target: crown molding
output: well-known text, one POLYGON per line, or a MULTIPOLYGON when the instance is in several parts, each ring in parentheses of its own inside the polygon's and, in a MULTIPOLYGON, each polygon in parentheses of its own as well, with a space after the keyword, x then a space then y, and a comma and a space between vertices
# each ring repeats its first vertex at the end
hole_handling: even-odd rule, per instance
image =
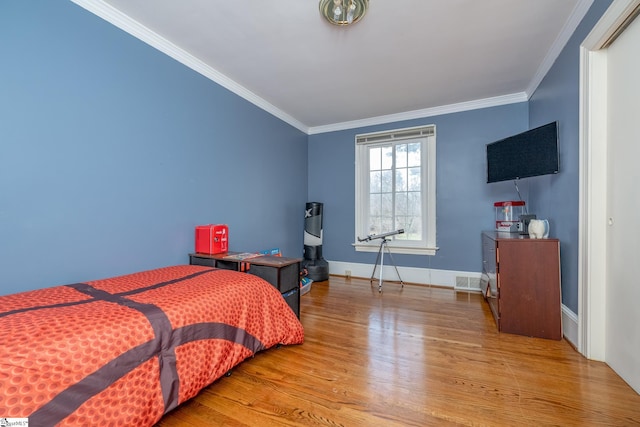
POLYGON ((309 127, 299 121, 228 77, 154 32, 140 23, 100 0, 70 0, 74 3, 160 51, 248 101, 303 132, 307 135, 309 127))
POLYGON ((526 91, 511 94, 436 107, 325 125, 312 128, 306 125, 192 55, 110 5, 101 0, 70 0, 74 3, 172 58, 269 113, 308 135, 349 129, 460 112, 527 101, 541 82, 590 7, 594 0, 581 0, 574 9, 570 18, 551 48, 526 91))
POLYGON ((557 38, 555 40, 551 48, 547 53, 541 64, 529 85, 526 91, 529 99, 538 87, 551 68, 584 17, 595 0, 581 0, 575 6, 569 18, 566 22, 557 38))
POLYGON ((405 112, 382 116, 315 127, 310 127, 308 131, 308 135, 337 131, 375 125, 402 121, 460 112, 504 105, 528 101, 528 97, 525 91, 507 95, 476 100, 436 107, 405 112))

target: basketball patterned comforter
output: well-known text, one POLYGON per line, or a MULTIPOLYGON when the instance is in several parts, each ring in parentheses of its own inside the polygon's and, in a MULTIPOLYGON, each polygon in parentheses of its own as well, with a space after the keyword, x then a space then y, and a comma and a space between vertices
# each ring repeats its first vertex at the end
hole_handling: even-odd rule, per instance
POLYGON ((81 426, 98 425, 151 426, 165 413, 191 397, 245 359, 276 344, 300 344, 304 338, 302 325, 276 289, 258 277, 233 271, 186 265, 163 268, 109 279, 49 288, 0 297, 0 417, 29 419, 29 426, 81 426))

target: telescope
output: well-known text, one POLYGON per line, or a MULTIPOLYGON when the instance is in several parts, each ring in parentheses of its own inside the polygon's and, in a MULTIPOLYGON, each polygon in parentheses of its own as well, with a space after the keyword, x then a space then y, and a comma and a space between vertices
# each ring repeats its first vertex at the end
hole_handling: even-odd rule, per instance
POLYGON ((386 237, 404 233, 404 229, 399 229, 397 230, 380 234, 376 234, 368 235, 367 237, 363 238, 358 237, 358 241, 362 242, 365 241, 370 241, 376 239, 386 239, 386 237))
POLYGON ((401 278, 397 267, 394 261, 390 250, 388 246, 388 242, 387 237, 404 233, 404 229, 400 229, 385 233, 368 235, 366 238, 358 238, 359 242, 370 241, 376 239, 382 239, 380 245, 370 281, 372 284, 375 274, 376 269, 380 264, 379 284, 378 289, 381 294, 382 290, 384 257, 384 251, 386 250, 396 271, 396 272, 403 288, 404 284, 401 278))

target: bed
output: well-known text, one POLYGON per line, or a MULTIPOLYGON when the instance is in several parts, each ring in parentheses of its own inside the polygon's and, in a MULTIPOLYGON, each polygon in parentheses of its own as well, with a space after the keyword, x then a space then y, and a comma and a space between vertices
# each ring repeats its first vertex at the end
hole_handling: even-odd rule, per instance
POLYGON ((0 297, 0 417, 28 418, 30 427, 103 425, 152 426, 166 413, 230 371, 233 367, 260 351, 279 345, 301 344, 305 338, 301 323, 277 290, 263 279, 246 273, 191 265, 169 267, 106 279, 36 290, 0 297))

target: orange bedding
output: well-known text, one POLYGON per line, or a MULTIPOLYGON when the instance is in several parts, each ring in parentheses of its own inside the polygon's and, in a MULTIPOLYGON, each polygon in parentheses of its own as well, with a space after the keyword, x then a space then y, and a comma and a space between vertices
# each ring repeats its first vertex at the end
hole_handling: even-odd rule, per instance
POLYGON ((164 268, 108 279, 43 289, 0 297, 0 417, 29 419, 29 426, 83 426, 96 425, 151 426, 167 412, 194 395, 248 357, 277 344, 301 344, 304 338, 302 325, 276 289, 264 280, 248 274, 199 266, 184 265, 164 268))

